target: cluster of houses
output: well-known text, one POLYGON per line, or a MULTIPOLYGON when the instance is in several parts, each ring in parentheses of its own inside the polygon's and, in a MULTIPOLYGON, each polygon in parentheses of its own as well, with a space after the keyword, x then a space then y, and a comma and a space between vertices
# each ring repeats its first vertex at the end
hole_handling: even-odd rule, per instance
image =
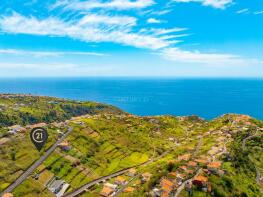
POLYGON ((24 133, 28 130, 38 127, 45 127, 48 125, 45 123, 36 123, 38 124, 28 125, 24 127, 20 125, 14 125, 7 128, 8 130, 8 132, 6 132, 10 135, 13 135, 19 133, 24 133))
MULTIPOLYGON (((40 122, 40 123, 29 125, 23 126, 19 125, 15 125, 8 127, 7 128, 8 131, 6 132, 10 135, 14 135, 18 133, 24 133, 29 130, 39 127, 47 127, 48 124, 43 122, 40 122)), ((58 128, 62 129, 66 127, 68 125, 69 121, 68 120, 64 122, 54 122, 50 124, 50 127, 53 128, 58 128)), ((65 134, 59 130, 57 130, 58 133, 62 135, 65 134)), ((73 120, 78 118, 80 117, 74 117, 73 120)))
POLYGON ((100 196, 107 197, 113 196, 115 193, 116 195, 116 193, 118 189, 118 185, 116 184, 112 184, 107 182, 107 183, 104 184, 103 188, 100 193, 100 196))
MULTIPOLYGON (((119 176, 115 178, 113 183, 110 183, 108 182, 104 184, 102 189, 100 193, 100 196, 105 197, 109 197, 115 195, 118 190, 122 187, 124 186, 129 182, 128 177, 132 177, 136 176, 137 172, 137 170, 133 168, 132 168, 127 172, 126 176, 119 176)), ((130 187, 126 187, 128 188, 125 188, 124 192, 133 192, 134 190, 134 188, 130 187)))
POLYGON ((105 197, 109 197, 114 196, 122 187, 124 193, 130 193, 134 192, 136 186, 140 186, 140 185, 149 181, 152 175, 151 173, 147 172, 143 173, 139 175, 138 174, 137 170, 134 168, 132 168, 124 175, 116 177, 113 181, 113 183, 110 183, 108 182, 104 184, 102 189, 100 193, 100 196, 105 197), (133 180, 135 176, 137 176, 141 179, 137 181, 131 186, 127 186, 130 181, 133 180))
MULTIPOLYGON (((58 136, 59 138, 63 136, 64 134, 64 132, 60 130, 65 129, 69 122, 70 121, 66 121, 64 122, 54 122, 49 125, 46 123, 44 123, 44 122, 31 125, 22 126, 20 125, 13 125, 9 127, 4 128, 6 132, 6 136, 5 134, 1 139, 0 137, 0 145, 2 145, 6 143, 11 140, 10 139, 9 136, 18 134, 22 134, 26 133, 26 132, 38 127, 45 127, 49 126, 50 128, 57 129, 58 136)), ((70 150, 71 147, 69 145, 67 141, 63 141, 59 146, 62 150, 66 151, 70 150)))
POLYGON ((234 124, 241 124, 249 126, 254 125, 251 121, 252 118, 250 116, 246 115, 236 115, 236 116, 232 122, 232 126, 234 124))
MULTIPOLYGON (((225 175, 225 171, 221 169, 222 165, 221 161, 216 161, 216 155, 222 154, 226 153, 226 143, 231 140, 233 133, 241 130, 248 129, 249 126, 254 125, 251 122, 251 117, 242 115, 233 118, 231 126, 225 126, 215 130, 209 130, 208 132, 204 133, 202 137, 208 136, 212 135, 219 136, 216 140, 217 144, 212 147, 208 152, 206 157, 202 157, 194 159, 191 159, 191 155, 189 154, 182 155, 178 157, 177 162, 180 162, 181 166, 179 166, 176 170, 169 173, 164 177, 161 178, 159 184, 150 192, 152 196, 157 197, 167 197, 172 196, 175 194, 179 187, 183 187, 186 191, 190 193, 196 190, 207 192, 212 192, 212 188, 208 178, 212 174, 219 176, 225 175)), ((181 117, 180 120, 185 121, 187 117, 181 117)), ((176 141, 172 138, 168 138, 169 141, 176 141)), ((261 181, 263 182, 262 178, 261 181)))
POLYGON ((176 162, 180 162, 182 165, 177 168, 176 171, 173 171, 167 174, 167 176, 161 178, 159 185, 150 192, 153 197, 167 197, 172 196, 175 194, 179 187, 184 187, 188 192, 192 192, 194 188, 206 192, 212 192, 211 184, 209 182, 209 176, 211 173, 219 175, 223 175, 225 172, 221 168, 221 162, 211 162, 206 158, 199 158, 191 160, 191 154, 184 154, 186 155, 179 156, 176 162))
POLYGON ((34 97, 30 94, 0 94, 0 98, 8 99, 9 98, 22 98, 26 96, 30 97, 34 97))
POLYGON ((20 132, 22 133, 26 132, 26 128, 23 127, 19 125, 15 125, 8 127, 8 132, 6 132, 10 135, 13 135, 20 132))
MULTIPOLYGON (((0 103, 0 111, 4 111, 8 109, 11 109, 15 111, 21 110, 19 109, 26 106, 26 104, 21 102, 17 102, 13 104, 12 105, 7 103, 6 104, 4 103, 0 103)), ((7 100, 11 98, 20 98, 23 96, 21 95, 12 95, 4 94, 0 94, 0 98, 2 99, 6 99, 7 100)), ((31 104, 30 102, 29 104, 31 104)))

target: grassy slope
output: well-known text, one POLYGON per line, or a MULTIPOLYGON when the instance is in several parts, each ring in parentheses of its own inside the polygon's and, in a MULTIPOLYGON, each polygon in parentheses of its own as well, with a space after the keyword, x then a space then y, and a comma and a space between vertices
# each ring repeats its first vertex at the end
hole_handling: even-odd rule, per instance
MULTIPOLYGON (((32 124, 40 122, 45 122, 62 121, 71 118, 71 117, 86 114, 93 114, 105 112, 105 111, 118 113, 121 112, 117 108, 92 102, 78 102, 46 97, 38 97, 14 95, 0 95, 0 138, 6 136, 7 129, 3 126, 9 126, 15 124, 19 124, 23 125, 32 124)), ((54 143, 57 137, 57 132, 53 128, 48 128, 49 134, 49 138, 44 148, 40 153, 35 148, 31 142, 29 136, 29 130, 25 134, 21 134, 13 136, 9 136, 9 141, 3 145, 0 146, 0 192, 12 182, 39 157, 40 157, 43 152, 54 143), (12 159, 12 154, 15 153, 15 160, 12 159)))
MULTIPOLYGON (((155 174, 151 182, 141 187, 136 195, 144 196, 145 192, 149 190, 161 176, 167 172, 167 163, 175 159, 178 155, 190 152, 198 145, 198 135, 202 134, 212 129, 218 129, 231 124, 224 117, 208 122, 202 120, 193 116, 180 121, 176 116, 143 117, 131 116, 126 115, 122 117, 118 115, 120 111, 115 108, 95 103, 87 102, 81 103, 51 98, 41 97, 18 97, 6 99, 0 97, 0 104, 3 103, 7 110, 1 111, 2 125, 35 123, 43 121, 50 122, 57 120, 61 121, 74 116, 86 113, 94 114, 99 111, 101 115, 81 119, 82 125, 72 123, 74 130, 67 140, 68 140, 72 148, 69 152, 65 152, 58 149, 46 160, 43 166, 47 171, 66 181, 71 184, 71 190, 80 186, 97 177, 111 173, 120 169, 141 163, 152 157, 160 155, 167 150, 171 150, 174 144, 169 138, 173 138, 180 142, 182 145, 169 153, 168 155, 144 169, 155 174), (20 106, 18 110, 13 107, 18 103, 23 103, 23 107, 20 106), (6 117, 9 121, 5 122, 6 117), (114 113, 111 115, 104 114, 114 113), (47 113, 49 118, 46 119, 47 113), (52 112, 54 109, 56 113, 52 112)), ((234 158, 242 152, 239 148, 241 142, 244 137, 242 133, 238 133, 235 140, 229 146, 233 159, 232 161, 224 162, 223 166, 229 173, 222 178, 216 176, 209 178, 218 196, 232 196, 237 195, 258 196, 259 189, 255 182, 255 171, 252 169, 248 171, 246 166, 236 166, 239 157, 234 158)), ((0 147, 0 191, 4 189, 8 184, 15 180, 18 175, 43 153, 36 152, 29 140, 28 132, 25 136, 19 135, 11 137, 11 141, 0 147), (14 162, 11 158, 11 152, 15 149, 17 157, 14 162)), ((30 178, 18 187, 15 191, 16 196, 50 196, 50 193, 42 187, 37 187, 40 182, 30 178)), ((262 154, 256 154, 262 150, 262 135, 248 141, 244 155, 247 154, 251 158, 250 162, 255 163, 260 170, 262 169, 262 154)), ((210 136, 204 139, 198 154, 205 154, 216 142, 216 137, 210 136)), ((57 135, 54 129, 49 128, 50 138, 46 148, 53 144, 57 135)), ((256 121, 257 127, 262 127, 262 122, 256 121)), ((204 195, 200 192, 200 196, 204 195)))
MULTIPOLYGON (((255 126, 251 126, 248 130, 242 130, 244 125, 237 125, 239 128, 237 133, 233 135, 233 140, 227 144, 228 150, 230 151, 231 161, 226 160, 222 155, 219 159, 223 162, 223 169, 227 172, 224 176, 209 175, 209 181, 212 185, 214 196, 223 197, 248 196, 253 196, 258 197, 262 196, 262 190, 255 180, 256 176, 255 166, 262 172, 262 131, 259 131, 263 126, 261 121, 250 120, 257 123, 255 126), (258 130, 258 135, 247 141, 246 149, 242 150, 242 142, 245 137, 254 132, 254 129, 258 130)), ((222 117, 221 117, 207 123, 202 124, 201 128, 194 130, 196 131, 191 130, 188 135, 190 139, 186 144, 186 146, 180 147, 166 157, 151 165, 141 170, 149 172, 155 175, 152 177, 151 181, 143 185, 135 186, 136 191, 130 195, 126 194, 120 195, 123 197, 148 196, 147 194, 151 189, 159 184, 161 177, 166 176, 171 170, 169 164, 178 154, 191 153, 188 149, 189 145, 197 141, 195 135, 201 134, 209 130, 221 130, 224 126, 230 127, 232 122, 227 120, 233 118, 237 115, 227 115, 222 117)), ((200 148, 196 155, 196 156, 207 155, 207 151, 213 146, 218 144, 216 141, 219 136, 218 135, 212 136, 210 135, 203 138, 200 148)), ((193 196, 207 197, 211 195, 194 189, 193 196)), ((174 164, 172 171, 175 171, 179 165, 184 165, 184 162, 174 164)), ((183 190, 180 196, 185 197, 189 195, 183 190)), ((133 186, 136 181, 136 180, 129 185, 133 186)))

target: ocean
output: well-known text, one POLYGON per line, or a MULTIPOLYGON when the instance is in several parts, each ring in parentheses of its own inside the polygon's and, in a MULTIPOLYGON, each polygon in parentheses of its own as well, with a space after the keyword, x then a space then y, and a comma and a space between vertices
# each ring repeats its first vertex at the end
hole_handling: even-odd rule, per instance
POLYGON ((259 119, 263 119, 263 80, 259 79, 192 79, 188 78, 184 79, 152 78, 23 78, 19 79, 11 78, 0 79, 0 93, 20 93, 51 96, 69 99, 101 102, 102 103, 111 104, 131 113, 138 115, 193 115, 193 114, 208 119, 212 119, 226 113, 230 113, 247 114, 259 119))

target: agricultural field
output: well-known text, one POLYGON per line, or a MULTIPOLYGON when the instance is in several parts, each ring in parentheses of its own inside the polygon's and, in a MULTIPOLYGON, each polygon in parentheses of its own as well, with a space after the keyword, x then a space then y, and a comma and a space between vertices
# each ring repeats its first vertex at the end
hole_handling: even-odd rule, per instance
POLYGON ((42 152, 38 152, 30 140, 29 134, 29 130, 22 134, 13 135, 9 137, 10 140, 4 144, 0 146, 0 153, 1 151, 0 158, 0 189, 2 190, 11 183, 24 171, 37 159, 53 144, 54 144, 57 138, 57 134, 55 130, 51 129, 48 129, 49 133, 49 137, 47 142, 41 151, 42 152))
MULTIPOLYGON (((260 196, 262 191, 261 180, 263 168, 262 145, 262 138, 263 122, 247 116, 230 114, 219 117, 211 121, 207 121, 196 116, 180 117, 168 116, 141 117, 122 112, 115 108, 94 103, 86 103, 70 101, 63 101, 52 98, 36 97, 25 97, 26 102, 30 102, 31 106, 23 104, 18 110, 30 110, 35 112, 46 107, 56 109, 57 113, 68 114, 59 119, 50 119, 45 122, 49 135, 48 141, 40 152, 35 149, 29 138, 29 129, 10 135, 6 135, 7 127, 1 127, 0 150, 0 192, 13 182, 52 146, 70 127, 72 131, 41 164, 12 192, 16 196, 55 196, 49 188, 55 179, 70 185, 65 192, 69 193, 96 179, 124 169, 132 168, 136 169, 136 175, 132 178, 126 173, 121 175, 127 179, 127 185, 118 185, 116 192, 124 190, 120 193, 120 197, 137 196, 147 196, 152 195, 154 191, 164 192, 162 185, 163 180, 176 182, 175 174, 185 173, 185 177, 169 192, 175 193, 180 191, 179 196, 188 196, 190 191, 195 196, 260 196), (201 189, 195 185, 188 191, 183 188, 179 190, 181 184, 200 175, 204 178, 209 187, 201 189), (216 173, 207 167, 209 163, 220 163, 216 173), (199 160, 206 160, 203 164, 194 164, 199 160), (38 108, 31 102, 36 102, 42 107, 38 108), (188 167, 190 160, 196 167, 188 167), (73 105, 73 108, 66 107, 63 105, 73 105), (60 120, 59 124, 51 120, 60 120), (61 121, 68 116, 69 120, 61 121), (65 111, 61 112, 61 106, 65 111), (147 175, 149 178, 141 178, 147 175)), ((86 192, 81 193, 81 196, 88 197, 99 196, 104 187, 104 182, 115 184, 115 176, 99 184, 95 184, 86 192)), ((22 103, 22 99, 18 96, 5 101, 3 106, 13 105, 17 102, 22 103)), ((18 118, 16 124, 23 124, 29 122, 18 118)), ((38 117, 44 116, 44 112, 40 112, 38 117)))

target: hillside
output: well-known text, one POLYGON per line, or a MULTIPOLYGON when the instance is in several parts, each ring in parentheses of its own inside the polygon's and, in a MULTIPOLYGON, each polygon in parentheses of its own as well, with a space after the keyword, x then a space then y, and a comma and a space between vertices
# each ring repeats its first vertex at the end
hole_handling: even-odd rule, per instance
POLYGON ((121 112, 113 106, 105 105, 93 102, 87 102, 73 101, 55 98, 39 96, 21 95, 4 94, 0 94, 0 127, 13 125, 18 124, 24 125, 37 123, 44 122, 48 123, 58 121, 64 121, 74 116, 78 116, 86 114, 95 114, 98 112, 108 111, 109 112, 121 112))
POLYGON ((244 115, 227 114, 210 121, 194 116, 183 117, 169 116, 141 117, 132 115, 122 112, 115 107, 89 102, 79 102, 63 100, 54 98, 14 95, 2 95, 0 99, 0 106, 4 107, 1 113, 1 126, 9 126, 15 124, 25 125, 46 122, 45 126, 50 134, 48 142, 40 153, 35 149, 30 141, 29 134, 30 128, 13 134, 8 133, 7 127, 2 127, 2 134, 5 133, 0 139, 0 191, 4 191, 15 180, 53 144, 66 132, 68 127, 72 126, 73 130, 66 139, 29 177, 12 192, 16 196, 54 196, 51 187, 55 179, 69 184, 65 193, 73 192, 78 188, 96 179, 130 167, 133 169, 117 177, 105 179, 104 183, 95 184, 90 187, 88 192, 81 192, 81 196, 95 197, 102 195, 103 191, 111 191, 119 196, 189 196, 262 196, 263 150, 263 122, 244 115), (117 185, 115 189, 109 188, 109 185, 117 185))

